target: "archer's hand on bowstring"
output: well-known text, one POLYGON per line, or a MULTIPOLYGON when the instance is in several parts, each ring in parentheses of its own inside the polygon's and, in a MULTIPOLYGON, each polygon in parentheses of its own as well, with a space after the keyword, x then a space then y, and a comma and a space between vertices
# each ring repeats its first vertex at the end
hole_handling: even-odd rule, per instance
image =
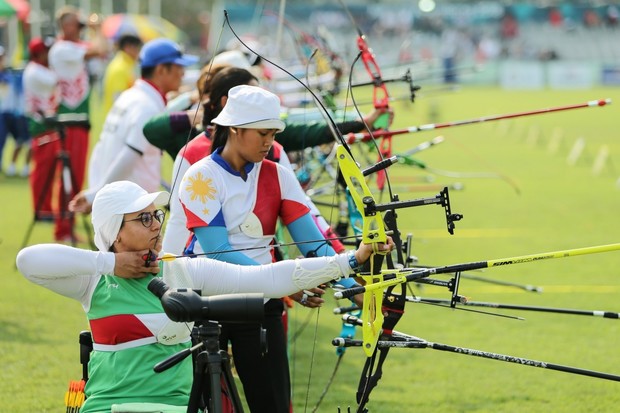
POLYGON ((158 261, 155 258, 157 254, 150 250, 140 250, 142 251, 120 252, 115 253, 115 258, 114 275, 121 278, 143 278, 147 276, 159 273, 158 261), (145 259, 151 256, 151 259, 145 259))
POLYGON ((89 214, 92 210, 92 204, 87 201, 86 195, 86 191, 84 190, 73 196, 75 197, 69 201, 68 207, 69 211, 76 213, 89 214))

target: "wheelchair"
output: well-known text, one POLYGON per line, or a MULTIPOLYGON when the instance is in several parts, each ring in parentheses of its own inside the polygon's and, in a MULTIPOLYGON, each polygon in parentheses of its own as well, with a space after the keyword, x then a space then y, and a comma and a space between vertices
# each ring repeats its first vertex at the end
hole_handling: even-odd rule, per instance
MULTIPOLYGON (((112 406, 111 413, 189 413, 206 411, 206 407, 212 407, 207 411, 216 413, 243 413, 243 406, 239 397, 233 378, 228 354, 218 348, 219 326, 216 322, 209 322, 193 328, 192 341, 193 347, 184 351, 185 355, 178 353, 154 367, 156 372, 162 371, 184 358, 191 353, 194 367, 194 379, 188 407, 173 406, 154 403, 125 403, 112 406), (202 347, 203 351, 197 354, 191 351, 202 347), (221 398, 211 398, 210 394, 221 394, 221 398)), ((93 347, 91 331, 81 331, 79 335, 80 353, 80 363, 82 367, 82 379, 70 382, 68 391, 65 396, 65 401, 67 408, 66 413, 79 413, 86 398, 84 391, 88 378, 88 365, 93 347)))

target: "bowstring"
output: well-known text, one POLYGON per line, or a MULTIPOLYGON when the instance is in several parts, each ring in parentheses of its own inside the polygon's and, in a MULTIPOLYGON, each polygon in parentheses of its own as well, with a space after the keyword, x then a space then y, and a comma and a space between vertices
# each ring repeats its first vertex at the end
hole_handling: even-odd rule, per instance
MULTIPOLYGON (((199 88, 198 89, 198 100, 192 119, 191 124, 192 126, 188 132, 183 149, 179 155, 184 156, 188 148, 188 143, 191 141, 195 123, 204 98, 205 91, 199 88)), ((171 185, 171 189, 169 193, 167 204, 170 205, 171 200, 177 184, 180 173, 180 169, 176 169, 171 185)), ((214 51, 218 50, 220 45, 224 29, 224 22, 223 22, 214 51)), ((209 67, 205 76, 206 79, 210 79, 214 61, 213 57, 209 63, 209 67)), ((162 222, 154 242, 154 247, 155 247, 158 239, 159 239, 164 226, 162 222)), ((165 222, 165 215, 164 220, 165 222)))
POLYGON ((326 108, 315 93, 310 89, 298 78, 289 71, 271 60, 259 54, 245 43, 234 30, 229 20, 228 12, 224 10, 225 18, 225 22, 233 34, 241 44, 251 52, 259 57, 263 60, 284 72, 300 84, 310 93, 321 110, 327 116, 328 122, 328 126, 338 141, 339 140, 343 144, 348 152, 352 155, 349 147, 344 140, 334 120, 329 114, 326 108))
MULTIPOLYGON (((341 142, 347 152, 354 158, 350 148, 343 136, 340 132, 333 118, 328 113, 326 108, 313 91, 295 76, 287 70, 270 60, 262 56, 247 45, 237 34, 230 23, 227 11, 225 9, 225 22, 239 42, 250 51, 260 57, 267 62, 281 70, 290 76, 303 86, 313 97, 315 101, 320 108, 324 117, 326 117, 327 123, 329 128, 336 139, 341 142)), ((353 63, 349 75, 349 82, 347 95, 351 94, 351 99, 354 107, 364 126, 372 138, 373 143, 381 160, 385 159, 369 126, 363 117, 352 91, 352 75, 354 66, 363 53, 360 51, 353 63)), ((386 182, 388 186, 388 190, 391 200, 393 197, 389 176, 386 171, 386 182)), ((307 410, 308 395, 307 393, 306 398, 306 408, 307 410)), ((317 323, 316 328, 318 328, 318 311, 317 314, 317 323)), ((345 10, 350 14, 349 10, 345 6, 345 10)), ((314 357, 314 348, 313 353, 312 357, 314 357)), ((310 369, 310 377, 312 371, 310 369)))
MULTIPOLYGON (((327 122, 327 124, 336 141, 339 141, 352 158, 354 158, 350 148, 339 129, 333 118, 329 114, 326 108, 314 92, 289 71, 271 60, 266 58, 255 51, 244 42, 235 31, 232 26, 229 19, 228 12, 224 9, 225 22, 237 40, 248 50, 268 63, 281 70, 300 84, 313 96, 314 100, 321 111, 327 122)), ((317 320, 316 327, 318 330, 318 311, 317 314, 317 320)), ((368 130, 370 129, 367 124, 363 122, 368 130)), ((357 112, 362 117, 358 107, 357 112)), ((306 401, 306 410, 307 408, 307 399, 306 401)), ((378 146, 376 143, 378 152, 378 146)))
MULTIPOLYGON (((188 144, 192 138, 192 132, 201 106, 204 96, 204 90, 198 88, 198 101, 192 119, 191 126, 188 132, 181 156, 184 157, 188 147, 188 144)), ((173 194, 176 186, 180 171, 180 169, 176 169, 171 185, 171 189, 168 196, 167 205, 170 205, 173 194)), ((155 248, 163 230, 165 219, 165 214, 156 237, 153 244, 153 248, 155 248)), ((224 26, 223 23, 216 45, 215 50, 218 50, 222 37, 224 26)), ((213 67, 214 59, 211 59, 207 73, 206 78, 209 78, 213 67)), ((184 323, 189 332, 191 333, 192 329, 188 323, 184 323)), ((152 254, 150 250, 146 260, 151 260, 152 254)))

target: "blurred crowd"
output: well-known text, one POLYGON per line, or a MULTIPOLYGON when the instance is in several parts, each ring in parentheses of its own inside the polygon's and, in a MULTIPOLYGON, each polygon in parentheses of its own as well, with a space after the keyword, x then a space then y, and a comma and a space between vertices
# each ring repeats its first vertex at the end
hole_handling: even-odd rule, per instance
MULTIPOLYGON (((56 12, 57 37, 32 38, 27 46, 29 58, 26 68, 12 68, 7 65, 6 49, 0 46, 0 171, 9 177, 30 177, 34 207, 41 218, 59 220, 55 239, 66 240, 71 237, 69 222, 62 224, 55 209, 65 210, 69 199, 62 199, 53 207, 49 180, 50 172, 68 159, 73 178, 71 185, 74 196, 83 186, 87 168, 90 120, 88 103, 92 95, 101 101, 101 117, 105 118, 116 99, 140 77, 139 54, 144 41, 136 32, 117 32, 112 39, 103 35, 100 15, 82 16, 77 8, 65 7, 56 12), (11 155, 1 156, 8 138, 14 139, 11 155), (66 121, 61 127, 49 120, 53 117, 66 121), (65 159, 57 157, 59 149, 71 155, 65 159)), ((460 65, 485 62, 505 58, 552 60, 570 57, 552 43, 552 39, 562 39, 566 33, 578 31, 607 31, 613 34, 618 27, 619 9, 615 4, 593 7, 536 7, 526 4, 498 6, 486 11, 481 8, 464 14, 462 8, 449 9, 447 4, 441 13, 418 13, 409 8, 364 6, 353 10, 358 26, 371 36, 374 49, 382 52, 382 60, 403 64, 426 62, 442 68, 442 82, 456 84, 460 65), (395 40, 400 42, 400 47, 392 47, 395 40), (394 59, 384 59, 385 54, 391 54, 394 59)), ((339 83, 353 52, 350 47, 337 40, 339 33, 351 32, 351 23, 341 10, 318 8, 304 22, 286 25, 298 43, 293 47, 281 47, 265 28, 244 38, 250 47, 269 56, 282 53, 295 47, 308 49, 320 42, 321 52, 313 57, 318 82, 328 76, 334 91, 340 87, 339 83), (316 38, 301 30, 309 24, 318 26, 316 38)), ((240 67, 249 66, 259 79, 281 95, 282 102, 288 107, 300 103, 288 89, 287 82, 278 78, 279 73, 262 63, 234 38, 222 50, 243 50, 244 63, 239 63, 239 57, 222 56, 240 67)), ((195 65, 184 73, 181 89, 191 88, 200 76, 200 67, 195 65)), ((171 102, 169 108, 182 109, 197 100, 195 91, 171 102)), ((303 56, 299 62, 299 74, 306 70, 303 56)), ((209 43, 201 38, 201 50, 209 43)), ((200 16, 207 25, 211 19, 200 16)), ((215 55, 210 50, 203 57, 215 55)), ((272 16, 270 22, 280 23, 272 16)))

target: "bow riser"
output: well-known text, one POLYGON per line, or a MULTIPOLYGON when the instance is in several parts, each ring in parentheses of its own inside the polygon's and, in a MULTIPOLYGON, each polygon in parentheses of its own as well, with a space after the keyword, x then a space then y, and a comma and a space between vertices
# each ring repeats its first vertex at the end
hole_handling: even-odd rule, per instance
MULTIPOLYGON (((359 211, 364 211, 362 218, 363 226, 362 239, 363 243, 376 245, 388 241, 383 220, 380 214, 375 212, 369 215, 364 207, 366 199, 374 200, 373 196, 365 181, 361 171, 347 150, 342 146, 338 146, 336 151, 339 166, 354 203, 359 211)), ((383 320, 383 314, 380 310, 383 297, 382 291, 370 290, 364 293, 362 313, 363 319, 368 320, 362 327, 365 354, 369 357, 373 354, 376 343, 379 337, 383 320)), ((371 257, 371 274, 363 277, 366 282, 371 284, 384 281, 380 272, 380 261, 374 252, 371 257)))

